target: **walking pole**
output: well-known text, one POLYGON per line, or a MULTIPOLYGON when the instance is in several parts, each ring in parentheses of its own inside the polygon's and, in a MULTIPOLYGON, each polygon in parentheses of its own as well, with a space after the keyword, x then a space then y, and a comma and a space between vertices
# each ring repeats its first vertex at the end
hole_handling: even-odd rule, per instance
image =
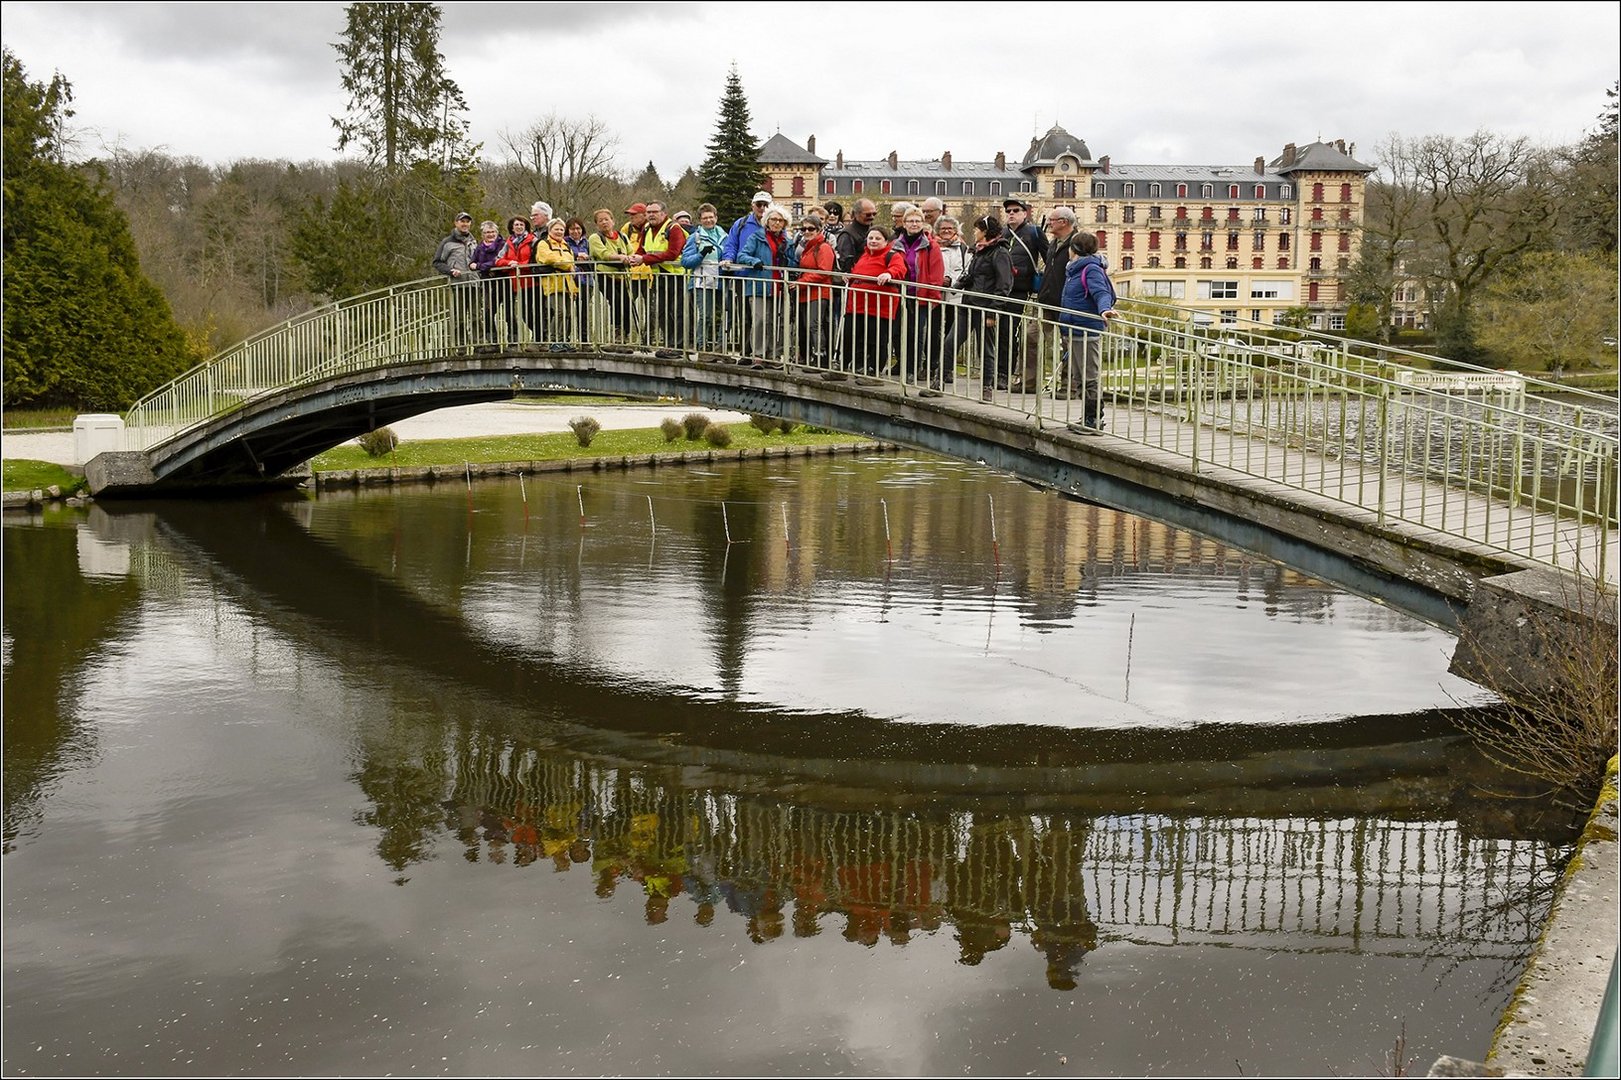
POLYGON ((988 498, 990 506, 990 520, 993 554, 993 560, 999 569, 999 545, 997 536, 996 521, 994 507, 994 495, 988 493, 988 498))
POLYGON ((520 469, 518 476, 520 483, 520 491, 523 508, 524 520, 526 528, 529 520, 529 509, 527 499, 526 489, 523 472, 520 469))
POLYGON ((723 526, 724 534, 728 547, 732 545, 733 541, 729 530, 729 518, 724 500, 721 504, 723 515, 723 526))
POLYGON ((582 529, 586 524, 586 517, 583 505, 583 485, 577 485, 577 499, 579 510, 579 524, 582 529))
POLYGON ((886 562, 893 562, 892 542, 891 541, 889 519, 887 509, 887 500, 880 499, 883 516, 884 528, 886 540, 886 562))
POLYGON ((466 488, 467 510, 470 515, 474 512, 473 499, 471 487, 471 483, 470 462, 464 461, 466 480, 466 488))

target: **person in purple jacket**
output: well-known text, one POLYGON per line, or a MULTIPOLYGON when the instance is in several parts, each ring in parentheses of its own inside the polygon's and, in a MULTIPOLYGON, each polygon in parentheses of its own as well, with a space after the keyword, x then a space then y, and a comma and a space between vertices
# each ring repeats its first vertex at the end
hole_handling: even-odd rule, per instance
POLYGON ((497 342, 497 311, 510 301, 510 291, 506 278, 496 272, 497 261, 505 245, 498 224, 487 219, 480 224, 480 239, 474 246, 469 259, 470 266, 476 271, 482 296, 484 343, 497 342))
POLYGON ((1070 258, 1065 270, 1065 283, 1062 296, 1063 309, 1059 322, 1071 328, 1068 377, 1072 386, 1077 384, 1075 367, 1079 364, 1083 394, 1083 417, 1077 429, 1086 434, 1101 434, 1103 429, 1101 402, 1101 333, 1107 321, 1116 317, 1116 295, 1105 266, 1097 255, 1098 243, 1096 235, 1088 232, 1077 232, 1070 243, 1070 258))

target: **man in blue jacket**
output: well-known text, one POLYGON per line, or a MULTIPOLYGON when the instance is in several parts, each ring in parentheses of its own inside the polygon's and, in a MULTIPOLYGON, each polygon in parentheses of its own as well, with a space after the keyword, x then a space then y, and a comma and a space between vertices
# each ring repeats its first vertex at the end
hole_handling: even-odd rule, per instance
POLYGON ((769 193, 758 190, 751 199, 751 212, 736 219, 729 228, 720 251, 720 271, 725 277, 722 282, 722 348, 740 349, 747 338, 744 326, 744 308, 742 292, 734 276, 739 270, 736 260, 754 234, 763 231, 763 216, 773 200, 769 193))
POLYGON ((1059 320, 1073 330, 1068 357, 1071 370, 1067 374, 1071 386, 1077 385, 1075 367, 1079 362, 1083 397, 1083 419, 1074 429, 1085 434, 1103 434, 1101 402, 1101 333, 1107 321, 1116 317, 1116 295, 1102 260, 1097 256, 1098 242, 1096 234, 1077 231, 1070 243, 1070 258, 1065 271, 1065 283, 1062 296, 1064 311, 1059 320))

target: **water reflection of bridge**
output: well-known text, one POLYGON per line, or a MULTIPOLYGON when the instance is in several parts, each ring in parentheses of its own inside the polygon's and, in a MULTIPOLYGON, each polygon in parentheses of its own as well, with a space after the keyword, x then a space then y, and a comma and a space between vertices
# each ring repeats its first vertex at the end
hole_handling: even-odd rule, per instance
POLYGON ((689 786, 651 771, 603 765, 520 744, 486 741, 447 758, 447 825, 463 842, 467 859, 589 869, 599 896, 631 884, 643 890, 647 922, 663 922, 683 895, 701 924, 723 907, 745 920, 752 939, 816 935, 832 924, 849 940, 869 946, 951 928, 965 964, 1022 938, 1046 956, 1053 985, 1068 984, 1085 953, 1114 941, 1169 945, 1208 943, 1265 950, 1511 958, 1521 956, 1538 935, 1553 874, 1540 842, 1471 837, 1456 822, 1139 814, 1085 815, 839 808, 689 786))

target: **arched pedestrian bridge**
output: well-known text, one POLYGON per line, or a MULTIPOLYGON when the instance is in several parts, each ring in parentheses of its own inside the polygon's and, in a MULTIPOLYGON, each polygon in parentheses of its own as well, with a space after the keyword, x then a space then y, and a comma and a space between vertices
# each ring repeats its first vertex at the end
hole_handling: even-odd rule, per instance
POLYGON ((987 464, 1075 496, 1167 521, 1281 560, 1442 623, 1451 623, 1481 577, 1551 566, 1613 582, 1617 565, 1617 418, 1613 400, 1489 371, 1434 372, 1413 354, 1250 323, 1201 324, 1202 313, 1139 302, 1126 304, 1103 339, 1104 436, 1078 432, 1083 403, 1064 394, 1065 354, 1073 343, 1050 311, 1032 305, 1016 315, 905 299, 889 324, 826 315, 843 307, 844 282, 835 282, 820 312, 786 287, 786 302, 727 296, 706 311, 678 286, 625 282, 611 305, 540 296, 509 326, 505 283, 456 287, 438 280, 399 286, 311 311, 235 346, 138 403, 127 415, 123 451, 98 455, 85 470, 96 495, 150 495, 272 481, 331 446, 415 414, 547 388, 672 398, 793 419, 987 464), (995 384, 998 357, 1024 368, 1008 390, 995 384))

